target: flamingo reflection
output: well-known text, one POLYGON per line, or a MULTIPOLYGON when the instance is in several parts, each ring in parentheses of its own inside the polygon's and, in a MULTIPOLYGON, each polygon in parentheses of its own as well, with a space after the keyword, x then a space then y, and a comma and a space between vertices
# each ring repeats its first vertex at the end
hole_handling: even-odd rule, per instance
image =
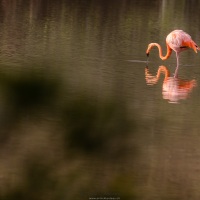
POLYGON ((145 75, 146 83, 149 85, 153 85, 157 83, 159 79, 161 74, 164 74, 164 78, 162 87, 162 91, 163 99, 165 99, 169 100, 170 103, 178 103, 179 100, 187 98, 189 94, 196 85, 196 80, 185 80, 178 78, 177 74, 173 77, 170 76, 170 72, 168 68, 164 66, 159 66, 157 73, 157 75, 153 76, 149 71, 148 67, 145 68, 145 75))

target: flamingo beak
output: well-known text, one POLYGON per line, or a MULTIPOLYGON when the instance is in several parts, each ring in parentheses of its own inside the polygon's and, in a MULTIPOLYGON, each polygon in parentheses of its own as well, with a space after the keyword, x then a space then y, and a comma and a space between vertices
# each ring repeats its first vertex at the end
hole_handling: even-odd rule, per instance
POLYGON ((148 66, 149 58, 149 53, 146 53, 147 57, 147 64, 148 66))

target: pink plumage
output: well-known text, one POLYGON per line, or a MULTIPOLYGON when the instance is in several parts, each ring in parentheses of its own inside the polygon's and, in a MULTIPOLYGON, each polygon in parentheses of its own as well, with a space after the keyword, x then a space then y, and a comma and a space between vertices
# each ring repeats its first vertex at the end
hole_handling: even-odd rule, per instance
POLYGON ((181 30, 175 30, 173 31, 167 35, 166 40, 167 52, 165 56, 163 56, 161 46, 157 43, 150 43, 146 51, 147 56, 149 56, 149 53, 152 48, 152 47, 156 46, 157 47, 159 51, 159 55, 162 60, 165 60, 169 58, 173 50, 175 51, 177 60, 177 69, 179 65, 179 53, 190 48, 192 48, 197 54, 197 50, 200 50, 200 49, 197 45, 192 39, 190 35, 185 32, 181 30))

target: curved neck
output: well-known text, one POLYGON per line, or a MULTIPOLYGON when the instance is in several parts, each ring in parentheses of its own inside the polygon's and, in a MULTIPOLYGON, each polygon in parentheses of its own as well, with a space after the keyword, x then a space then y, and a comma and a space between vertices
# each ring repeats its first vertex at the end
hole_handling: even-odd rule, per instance
POLYGON ((148 68, 145 68, 145 77, 147 84, 152 85, 156 84, 158 81, 160 77, 160 76, 162 72, 165 76, 164 81, 162 82, 166 82, 170 76, 170 71, 166 68, 168 67, 162 66, 161 65, 158 69, 157 74, 158 75, 154 76, 150 73, 148 68))
POLYGON ((164 82, 170 77, 170 71, 166 68, 168 67, 162 66, 161 65, 158 69, 156 77, 157 77, 158 80, 159 78, 161 73, 165 73, 163 74, 165 75, 164 82))
POLYGON ((170 45, 166 44, 167 48, 167 52, 165 56, 163 56, 162 50, 161 46, 157 43, 150 43, 148 46, 148 48, 146 52, 148 55, 152 47, 156 46, 158 48, 159 52, 159 57, 163 60, 165 60, 169 58, 172 52, 172 49, 168 46, 170 45))

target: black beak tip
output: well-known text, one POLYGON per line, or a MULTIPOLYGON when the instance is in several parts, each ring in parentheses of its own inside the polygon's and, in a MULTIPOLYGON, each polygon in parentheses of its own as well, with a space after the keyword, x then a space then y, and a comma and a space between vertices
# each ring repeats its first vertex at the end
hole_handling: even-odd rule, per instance
POLYGON ((149 53, 146 53, 147 57, 149 57, 149 53))

